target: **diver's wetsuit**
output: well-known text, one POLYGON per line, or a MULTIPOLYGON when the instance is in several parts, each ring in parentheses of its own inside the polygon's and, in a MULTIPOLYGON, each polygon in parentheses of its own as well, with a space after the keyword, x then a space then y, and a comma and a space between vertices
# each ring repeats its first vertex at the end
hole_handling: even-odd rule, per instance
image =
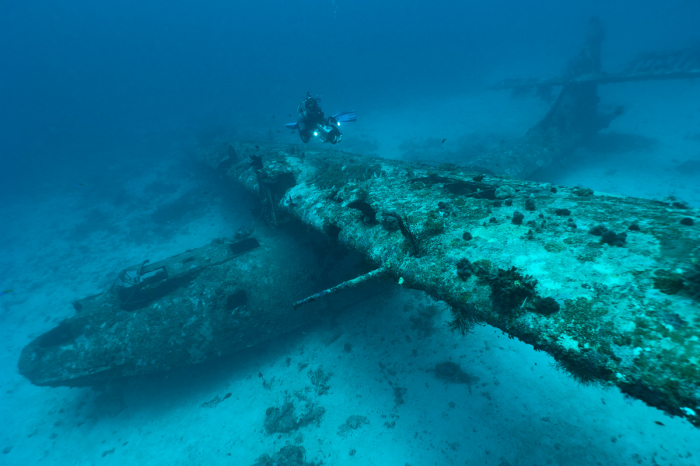
POLYGON ((316 126, 324 123, 324 114, 318 104, 318 100, 312 97, 308 96, 299 105, 298 110, 297 121, 299 126, 298 130, 303 142, 307 143, 310 139, 316 126))
POLYGON ((319 100, 308 95, 299 105, 297 115, 298 131, 303 142, 307 143, 310 139, 312 135, 318 135, 323 142, 329 142, 333 144, 341 141, 342 135, 337 127, 338 123, 333 116, 326 118, 319 105, 319 100))

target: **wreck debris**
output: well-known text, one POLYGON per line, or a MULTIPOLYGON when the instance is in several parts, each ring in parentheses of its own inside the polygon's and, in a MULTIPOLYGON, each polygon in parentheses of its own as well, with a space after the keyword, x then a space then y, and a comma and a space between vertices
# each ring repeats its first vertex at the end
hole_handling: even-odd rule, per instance
POLYGON ((534 90, 538 96, 551 97, 553 87, 561 87, 561 91, 546 115, 521 138, 496 150, 469 161, 470 166, 484 167, 493 173, 518 178, 528 178, 536 172, 571 154, 575 149, 623 113, 622 107, 617 107, 607 112, 599 112, 597 86, 607 84, 651 80, 692 79, 700 77, 700 48, 646 54, 634 60, 617 73, 602 72, 601 49, 605 34, 600 18, 595 17, 590 20, 586 38, 579 54, 568 63, 560 77, 545 79, 507 79, 496 84, 490 89, 499 90, 509 89, 518 94, 524 94, 534 90))
POLYGON ((354 287, 366 281, 379 277, 385 273, 387 269, 386 267, 382 267, 350 280, 344 282, 335 286, 314 294, 308 297, 293 303, 294 310, 303 305, 317 300, 321 298, 335 293, 344 290, 354 287))
MULTIPOLYGON (((361 254, 379 268, 388 264, 387 272, 406 286, 421 290, 453 307, 452 329, 468 331, 471 322, 485 322, 553 356, 577 378, 618 386, 624 393, 700 426, 700 406, 700 303, 692 297, 685 285, 695 284, 700 253, 698 226, 680 225, 680 219, 700 214, 696 209, 683 209, 656 202, 601 193, 581 196, 581 190, 557 186, 555 194, 549 185, 489 175, 482 180, 492 190, 490 198, 466 190, 461 193, 446 187, 472 180, 476 172, 454 168, 440 172, 426 165, 379 159, 363 160, 361 156, 320 149, 299 158, 296 146, 270 143, 254 149, 250 143, 236 143, 235 152, 244 155, 254 150, 263 156, 264 168, 276 177, 287 171, 297 183, 279 198, 278 210, 317 231, 328 232, 331 224, 335 241, 361 254), (349 177, 342 186, 326 187, 316 185, 318 166, 343 163, 357 174, 365 162, 382 172, 367 188, 367 201, 376 212, 393 211, 424 218, 441 202, 450 205, 450 215, 441 217, 441 230, 431 238, 430 248, 418 256, 401 232, 363 222, 357 211, 329 198, 333 190, 355 190, 362 180, 349 177), (589 230, 605 221, 604 231, 615 231, 615 244, 622 231, 628 231, 623 248, 590 239, 589 230), (527 234, 508 220, 529 196, 536 201, 538 212, 525 211, 521 222, 531 227, 527 234), (656 290, 659 270, 670 276, 678 272, 679 291, 669 295, 656 290), (492 205, 495 191, 502 186, 513 187, 514 196, 495 212, 492 205), (466 258, 476 279, 459 277, 456 264, 466 258), (576 212, 577 229, 570 226, 571 217, 556 215, 557 208, 576 212), (293 209, 284 207, 282 199, 288 196, 300 200, 293 209), (666 324, 662 316, 676 314, 681 325, 666 324), (631 219, 637 219, 640 230, 628 230, 631 219), (465 230, 472 235, 471 241, 462 240, 465 230), (499 222, 487 223, 492 216, 499 222)), ((256 178, 250 167, 238 165, 230 167, 226 175, 257 195, 256 178)), ((212 167, 218 166, 217 157, 204 160, 212 167)))
POLYGON ((291 301, 312 294, 323 286, 317 281, 318 265, 310 246, 296 240, 293 231, 271 230, 259 225, 255 236, 236 241, 219 239, 206 246, 153 263, 144 262, 123 271, 109 291, 74 302, 76 314, 30 342, 21 352, 18 371, 37 386, 89 386, 124 377, 158 372, 205 361, 255 345, 312 321, 318 317, 319 306, 311 305, 293 313, 291 301))
POLYGON ((517 89, 522 90, 544 87, 561 86, 572 83, 608 84, 654 80, 693 79, 700 77, 700 48, 691 48, 683 50, 646 53, 633 60, 623 67, 621 71, 614 73, 592 72, 584 73, 574 76, 565 76, 547 79, 507 79, 493 85, 490 89, 497 90, 517 89))

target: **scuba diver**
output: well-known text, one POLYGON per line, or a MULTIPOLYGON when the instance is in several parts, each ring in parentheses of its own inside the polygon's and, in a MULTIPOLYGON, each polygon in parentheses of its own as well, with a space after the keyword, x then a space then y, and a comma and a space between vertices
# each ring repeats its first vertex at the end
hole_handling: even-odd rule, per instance
POLYGON ((284 126, 290 129, 297 129, 301 138, 304 143, 308 142, 312 136, 317 137, 323 142, 329 142, 333 144, 339 143, 342 139, 342 134, 339 129, 340 123, 356 121, 356 114, 354 111, 346 112, 341 112, 326 118, 320 107, 320 97, 312 97, 308 91, 307 96, 299 105, 297 111, 297 123, 289 123, 284 126))

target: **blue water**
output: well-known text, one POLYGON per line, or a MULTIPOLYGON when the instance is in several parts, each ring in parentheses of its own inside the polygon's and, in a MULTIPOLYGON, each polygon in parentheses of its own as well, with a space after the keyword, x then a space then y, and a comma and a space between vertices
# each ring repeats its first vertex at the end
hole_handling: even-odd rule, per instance
MULTIPOLYGON (((29 341, 71 314, 69 301, 100 291, 119 268, 141 262, 145 256, 159 259, 232 233, 251 222, 248 204, 237 204, 240 194, 191 160, 197 145, 220 136, 298 142, 298 137, 282 130, 307 92, 322 94, 324 111, 357 110, 359 122, 346 132, 345 147, 400 158, 404 149, 438 137, 443 119, 451 140, 474 133, 523 134, 548 108, 541 101, 514 99, 486 88, 502 78, 556 77, 582 46, 589 18, 599 16, 607 31, 603 49, 603 70, 615 71, 643 52, 680 49, 700 45, 700 2, 694 0, 642 1, 397 1, 339 0, 181 1, 0 1, 0 196, 0 292, 0 324, 4 342, 0 386, 0 418, 10 420, 0 433, 0 464, 252 464, 251 458, 278 450, 291 436, 274 445, 265 439, 259 419, 244 409, 228 417, 253 418, 249 441, 210 437, 207 418, 180 414, 229 384, 252 391, 246 380, 256 380, 259 364, 283 364, 286 354, 275 346, 271 356, 249 355, 255 363, 214 369, 232 371, 231 379, 216 377, 187 388, 170 404, 169 384, 150 381, 124 388, 126 413, 102 416, 106 408, 87 415, 77 407, 94 402, 90 392, 31 387, 16 371, 18 352, 29 341), (203 439, 195 451, 178 449, 178 435, 170 432, 163 441, 138 439, 143 426, 153 430, 180 420, 177 430, 194 424, 191 436, 203 439), (95 445, 117 432, 105 448, 80 449, 89 424, 95 445), (131 438, 131 451, 100 456, 101 452, 121 443, 131 438), (139 390, 147 388, 155 410, 139 400, 139 390), (54 412, 77 412, 74 418, 56 420, 54 412), (176 212, 166 219, 158 213, 176 212)), ((536 419, 558 417, 561 422, 543 442, 548 427, 508 424, 508 415, 489 425, 493 406, 484 404, 482 415, 436 416, 434 432, 465 431, 487 424, 479 445, 453 438, 440 446, 414 440, 430 430, 418 408, 430 395, 406 412, 391 411, 408 419, 415 432, 387 430, 379 414, 369 422, 391 441, 371 443, 377 455, 347 455, 352 445, 335 445, 337 424, 307 436, 316 462, 328 454, 327 464, 514 464, 700 464, 697 433, 687 424, 663 418, 674 433, 651 431, 654 418, 644 407, 614 396, 607 403, 629 414, 592 419, 579 439, 576 425, 562 425, 577 403, 543 406, 536 419), (560 453, 560 448, 587 448, 588 443, 604 446, 581 461, 560 453), (670 449, 644 445, 655 435, 670 449)), ((623 104, 629 111, 612 129, 617 133, 635 133, 641 145, 626 147, 616 162, 604 151, 560 172, 541 175, 565 184, 606 182, 599 188, 647 198, 682 193, 694 207, 700 205, 700 95, 691 81, 625 85, 600 91, 605 104, 623 104), (668 174, 669 183, 648 182, 636 150, 656 172, 668 174), (605 182, 595 173, 610 173, 605 182)), ((511 368, 497 362, 515 354, 532 364, 540 356, 512 344, 487 362, 497 366, 502 391, 511 368)), ((304 355, 304 347, 326 352, 322 342, 289 341, 289 354, 304 355)), ((479 338, 489 349, 505 338, 482 329, 479 338)), ((564 375, 559 375, 560 399, 578 391, 564 375)), ((582 401, 600 404, 600 392, 582 393, 582 401)), ((419 306, 403 295, 390 301, 396 306, 419 306)), ((349 333, 365 331, 353 319, 345 319, 349 333)), ((273 401, 250 399, 260 414, 273 401)), ((534 391, 539 378, 518 381, 534 391)), ((179 372, 174 378, 184 384, 191 376, 179 372)), ((440 352, 439 338, 425 345, 440 352)), ((334 357, 343 355, 342 338, 334 357)), ((378 397, 369 387, 363 397, 378 397)), ((363 414, 360 402, 351 414, 363 414)), ((475 355, 484 350, 472 342, 475 355)), ((429 383, 418 377, 415 387, 429 383)), ((367 377, 388 377, 385 371, 367 377)), ((584 420, 586 407, 576 412, 584 420)), ((444 358, 462 356, 458 350, 444 358)))
POLYGON ((2 70, 0 92, 0 152, 3 158, 2 185, 20 189, 36 177, 45 176, 56 168, 77 163, 99 166, 94 149, 139 142, 144 133, 185 130, 194 126, 261 121, 264 116, 288 114, 307 92, 322 94, 339 106, 379 111, 390 102, 480 88, 503 77, 545 77, 557 73, 581 44, 589 17, 599 15, 607 29, 604 62, 612 70, 640 52, 684 47, 699 42, 700 4, 690 0, 659 2, 617 1, 458 2, 454 1, 422 2, 417 1, 385 2, 327 0, 268 2, 189 2, 183 1, 111 2, 107 5, 84 1, 46 2, 2 2, 0 21, 0 65, 2 70))

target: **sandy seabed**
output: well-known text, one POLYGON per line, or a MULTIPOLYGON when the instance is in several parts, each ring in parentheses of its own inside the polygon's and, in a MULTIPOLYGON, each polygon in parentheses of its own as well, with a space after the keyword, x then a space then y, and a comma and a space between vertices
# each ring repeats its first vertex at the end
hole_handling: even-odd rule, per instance
MULTIPOLYGON (((272 454, 287 444, 305 447, 307 461, 335 465, 533 465, 700 465, 700 430, 624 396, 616 389, 582 386, 554 367, 552 358, 485 325, 464 337, 448 331, 449 309, 419 293, 390 284, 371 285, 333 299, 326 319, 270 342, 226 358, 193 367, 113 383, 99 389, 34 387, 17 372, 19 353, 29 341, 73 313, 71 301, 104 290, 120 269, 150 259, 155 261, 233 233, 253 221, 242 194, 202 168, 193 168, 180 157, 168 157, 148 170, 128 174, 118 163, 86 180, 68 180, 65 187, 47 186, 45 196, 9 199, 0 210, 0 238, 6 250, 0 259, 0 288, 15 291, 0 297, 0 418, 0 464, 92 465, 129 464, 168 465, 252 465, 261 454, 272 454), (324 408, 319 419, 288 433, 268 433, 265 427, 266 409, 281 406, 292 401, 298 414, 311 406, 324 408), (437 364, 455 362, 467 375, 459 382, 440 379, 437 364), (362 421, 346 428, 349 416, 363 416, 362 421), (316 374, 327 379, 320 385, 316 374)), ((583 185, 598 191, 650 198, 673 196, 700 207, 700 167, 700 126, 700 89, 687 83, 642 83, 601 90, 603 103, 624 104, 628 111, 594 142, 560 165, 534 177, 563 185, 583 185)), ((458 155, 475 135, 510 138, 523 134, 546 110, 546 105, 530 99, 513 100, 502 94, 488 93, 422 102, 418 99, 390 109, 357 109, 360 120, 344 132, 346 149, 398 158, 420 150, 435 158, 458 155)))

